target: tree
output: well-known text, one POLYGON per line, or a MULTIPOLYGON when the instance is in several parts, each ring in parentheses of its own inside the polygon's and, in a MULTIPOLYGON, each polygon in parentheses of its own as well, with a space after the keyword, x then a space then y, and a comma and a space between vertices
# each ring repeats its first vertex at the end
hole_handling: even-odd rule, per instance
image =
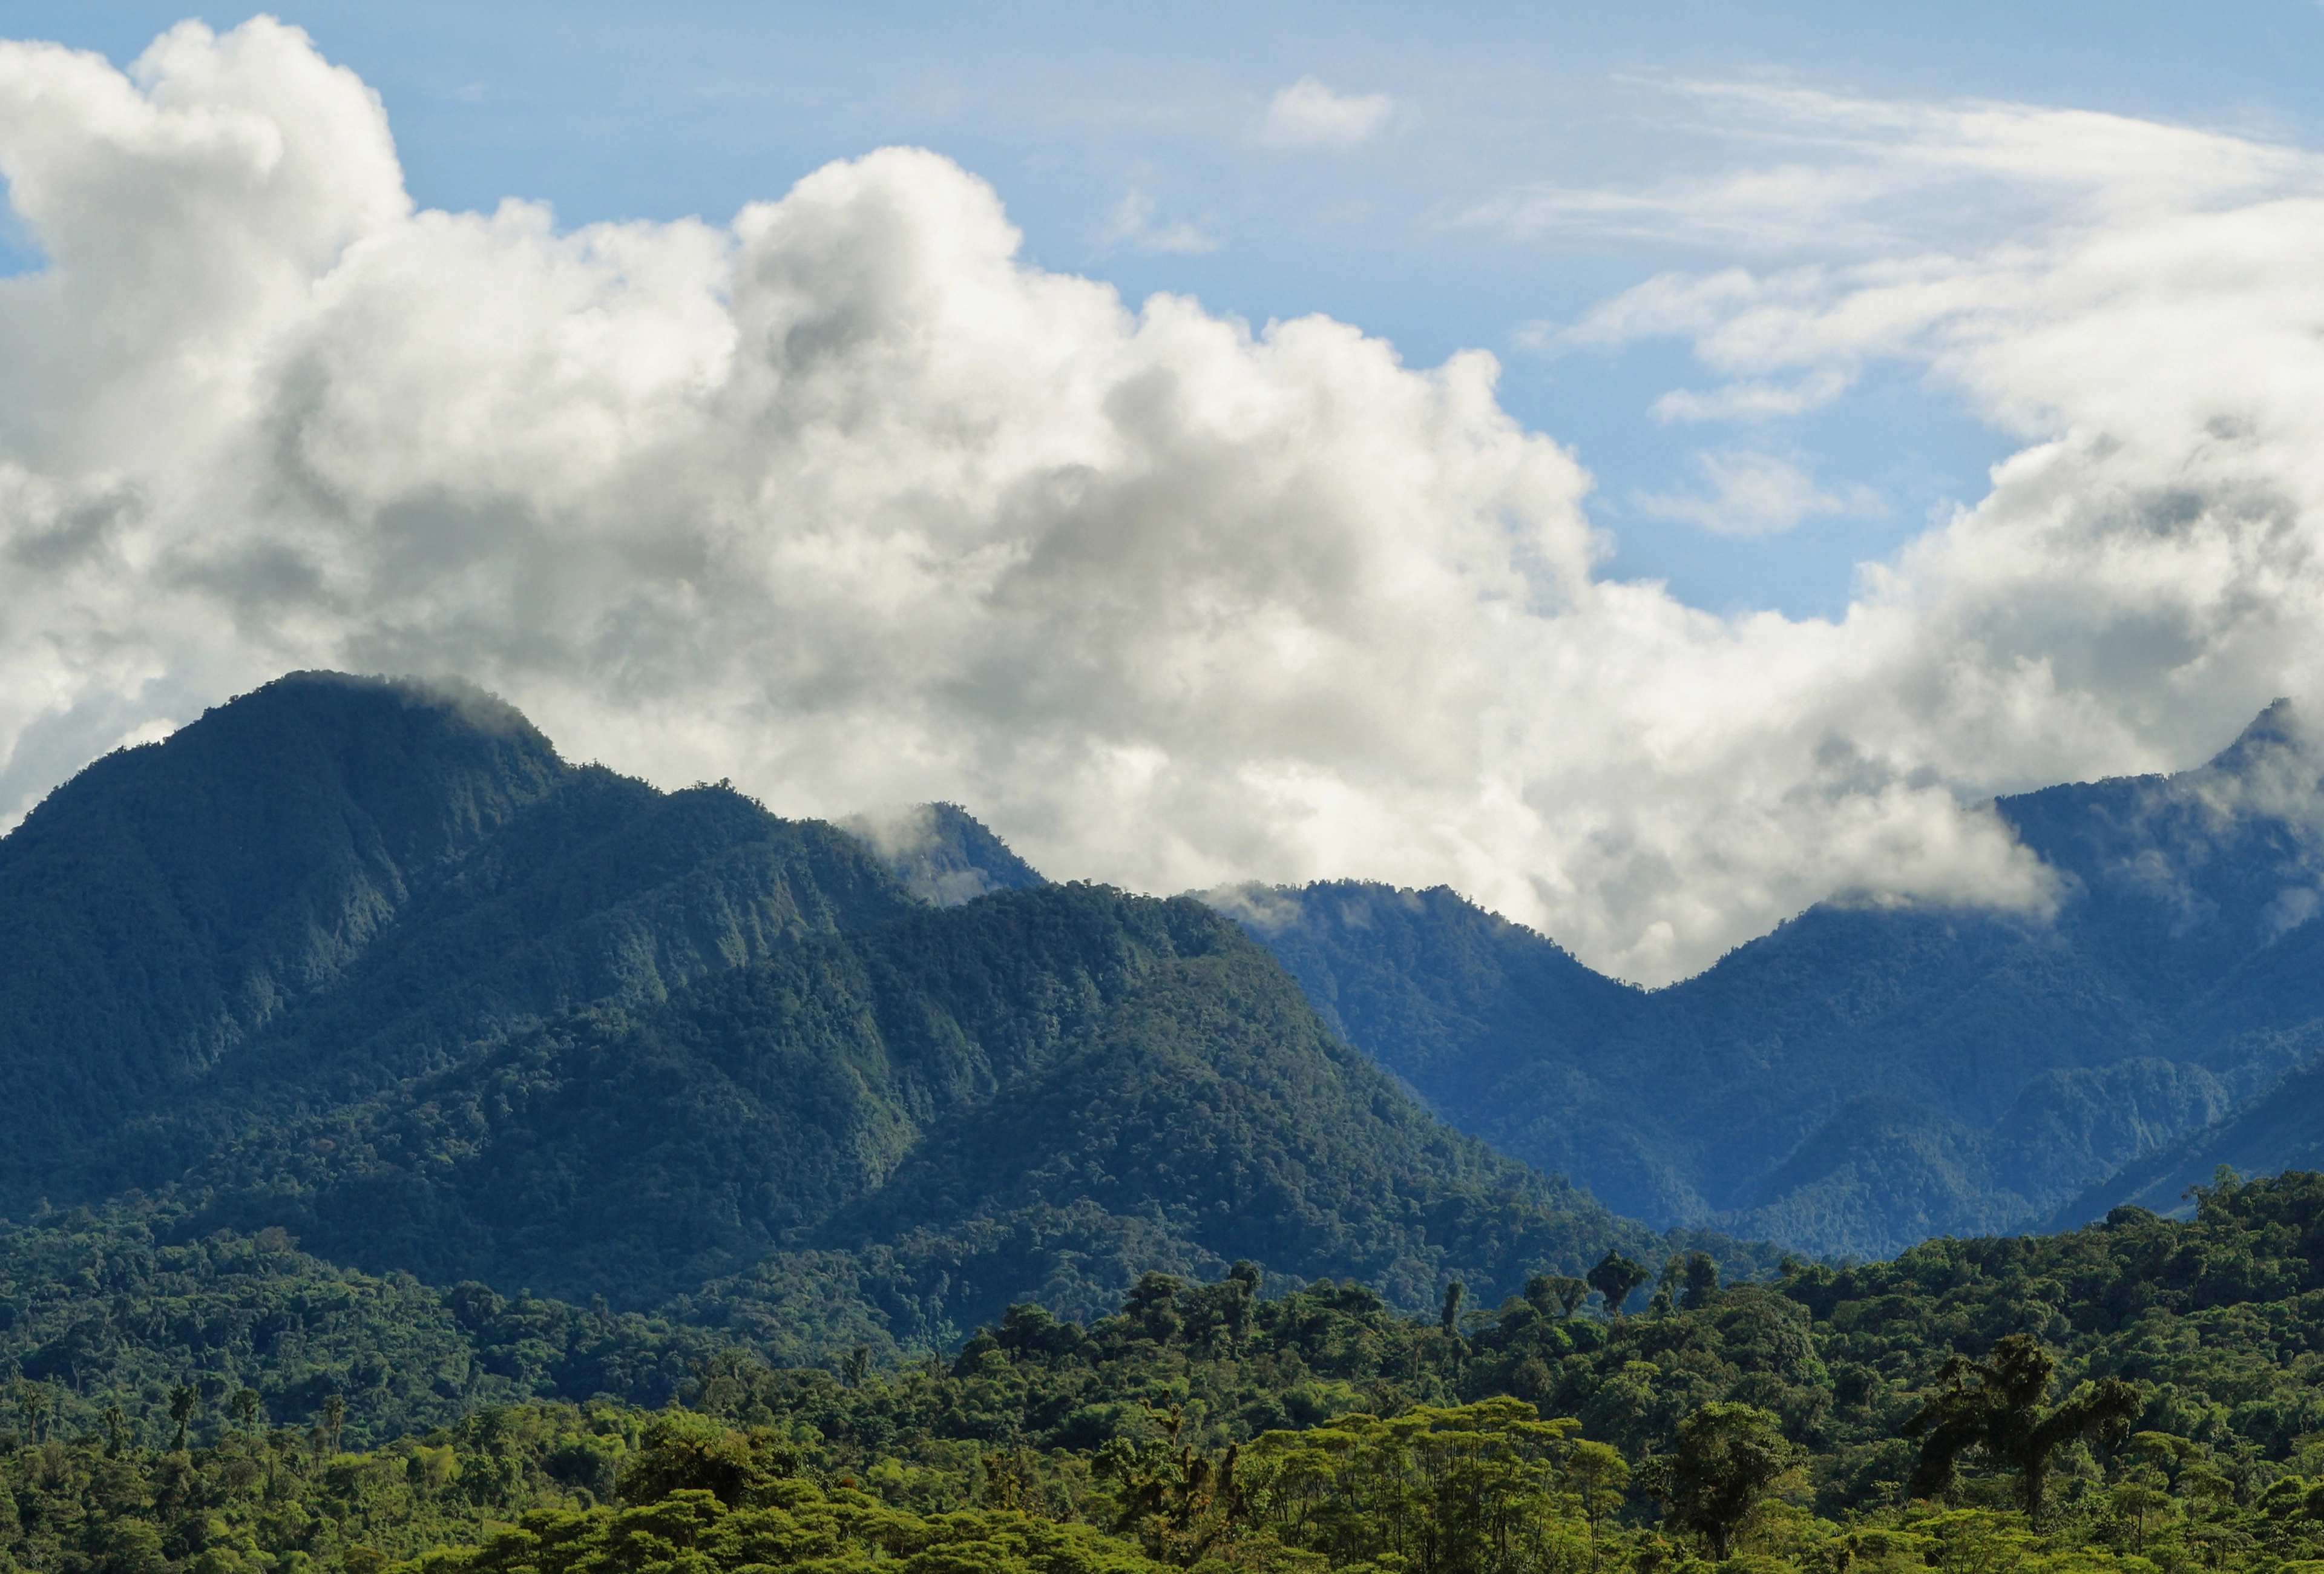
POLYGON ((1565 1461, 1566 1475, 1574 1486, 1575 1495, 1593 1539, 1606 1515, 1620 1507, 1624 1500, 1623 1489, 1630 1480, 1631 1471, 1618 1450, 1609 1444, 1586 1440, 1574 1441, 1565 1461))
POLYGON ((1657 1317, 1666 1315, 1675 1308, 1677 1294, 1684 1277, 1685 1261, 1682 1254, 1673 1253, 1668 1255, 1656 1282, 1656 1292, 1650 1303, 1650 1311, 1657 1317))
POLYGON ((1680 1422, 1673 1452, 1650 1461, 1640 1473, 1641 1484, 1664 1504, 1671 1522, 1706 1539, 1716 1560, 1724 1561, 1730 1554, 1734 1536, 1761 1503, 1800 1464, 1804 1452, 1782 1436, 1776 1418, 1766 1411, 1730 1402, 1712 1402, 1680 1422))
POLYGON ((1979 1362, 1955 1352, 1939 1371, 1939 1389, 1902 1428, 1904 1436, 1924 1440, 1907 1489, 1916 1497, 1941 1498, 1952 1488, 1958 1458, 1974 1448, 1998 1464, 2019 1472, 2024 1511, 2037 1521, 2045 1504, 2047 1474, 2057 1449, 2077 1436, 2108 1446, 2120 1442, 2144 1407, 2144 1395, 2136 1386, 2114 1376, 2082 1384, 2055 1408, 2043 1403, 2056 1372, 2056 1356, 2030 1335, 2015 1334, 1997 1339, 1988 1358, 1979 1362))
POLYGON ((1684 1291, 1681 1302, 1683 1309, 1690 1310, 1701 1310, 1709 1305, 1719 1286, 1718 1264, 1708 1254, 1697 1251, 1688 1255, 1684 1269, 1684 1291))
POLYGON ((346 1412, 346 1402, 341 1394, 334 1393, 326 1396, 320 1411, 320 1425, 324 1450, 327 1456, 335 1456, 339 1450, 340 1436, 346 1412))
POLYGON ((180 1384, 171 1389, 170 1400, 170 1414, 175 1429, 172 1445, 172 1452, 183 1452, 187 1447, 189 1424, 198 1407, 199 1391, 191 1384, 180 1384))
POLYGON ((1448 1336, 1456 1336, 1458 1329, 1457 1321, 1464 1288, 1461 1282, 1454 1281, 1447 1284, 1444 1291, 1440 1316, 1440 1329, 1448 1336))
POLYGON ((1549 1318, 1569 1316, 1584 1302, 1591 1286, 1583 1280, 1569 1276, 1536 1274, 1527 1280, 1524 1288, 1524 1297, 1540 1316, 1549 1318))
POLYGON ((1587 1283, 1603 1297, 1609 1314, 1619 1318, 1623 1305, 1634 1291, 1650 1277, 1649 1271, 1637 1262, 1620 1255, 1618 1249, 1609 1249, 1606 1256, 1587 1275, 1587 1283))
POLYGON ((257 1424, 263 1410, 263 1397, 256 1389, 245 1386, 235 1393, 231 1402, 232 1414, 244 1430, 247 1440, 254 1447, 256 1442, 257 1424))

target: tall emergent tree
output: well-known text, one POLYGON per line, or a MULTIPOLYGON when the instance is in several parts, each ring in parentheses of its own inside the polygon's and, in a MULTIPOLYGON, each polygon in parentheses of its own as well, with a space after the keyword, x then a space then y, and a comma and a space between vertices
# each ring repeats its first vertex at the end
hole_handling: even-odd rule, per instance
POLYGON ((1633 1292, 1650 1277, 1649 1271, 1642 1264, 1621 1255, 1618 1250, 1610 1249, 1606 1256, 1588 1274, 1586 1282, 1602 1295, 1609 1314, 1619 1318, 1623 1304, 1633 1292))
POLYGON ((1649 1461, 1639 1472, 1640 1484, 1663 1502, 1673 1523, 1703 1536, 1718 1561, 1729 1558, 1735 1535, 1760 1504, 1804 1459, 1804 1451, 1783 1436, 1777 1418, 1767 1412, 1735 1402, 1712 1402, 1679 1423, 1673 1452, 1649 1461))
POLYGON ((1939 1498, 1950 1490, 1959 1458, 1973 1448, 2020 1475, 2024 1510, 2037 1521, 2045 1503, 2047 1475, 2057 1449, 2077 1437, 2110 1446, 2120 1442, 2144 1407, 2144 1396, 2136 1386, 2114 1376, 2083 1384, 2054 1408, 2044 1403, 2056 1372, 2056 1356, 2030 1335, 2015 1334, 1998 1339, 1985 1361, 1953 1353, 1940 1370, 1938 1390, 1903 1427, 1904 1435, 1923 1440, 1908 1489, 1914 1497, 1939 1498))
POLYGON ((198 1389, 190 1384, 180 1384, 171 1390, 170 1401, 170 1414, 175 1429, 172 1444, 172 1452, 183 1452, 187 1447, 189 1424, 198 1409, 199 1402, 198 1389))

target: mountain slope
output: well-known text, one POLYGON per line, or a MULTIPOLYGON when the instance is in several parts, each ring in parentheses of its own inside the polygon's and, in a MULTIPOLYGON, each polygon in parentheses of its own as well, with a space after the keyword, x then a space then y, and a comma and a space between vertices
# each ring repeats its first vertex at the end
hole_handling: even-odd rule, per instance
POLYGON ((297 999, 333 981, 410 901, 414 883, 476 845, 567 773, 546 740, 506 708, 468 693, 300 674, 208 715, 168 741, 106 756, 56 792, 0 844, 0 1101, 10 1149, 47 1158, 91 1125, 208 1071, 297 999))
POLYGON ((1453 895, 1342 884, 1213 897, 1273 949, 1345 1032, 1454 1124, 1533 1163, 1570 1174, 1618 1210, 1665 1224, 1713 1222, 1821 1251, 1886 1254, 1928 1235, 2017 1227, 2041 1220, 2125 1164, 2218 1118, 2324 1044, 2324 925, 2316 924, 2324 806, 2317 745, 2287 705, 2277 705, 2207 767, 2180 774, 2052 788, 1996 805, 2058 875, 2059 910, 2043 917, 1824 904, 1734 952, 1700 977, 1647 994, 1599 978, 1546 940, 1478 912, 1453 895))
POLYGON ((818 822, 787 822, 720 787, 669 794, 595 767, 569 767, 516 712, 477 693, 413 683, 312 673, 292 675, 208 714, 163 743, 112 755, 60 789, 0 844, 0 1203, 21 1208, 35 1196, 85 1199, 164 1183, 219 1141, 280 1109, 325 1106, 369 1093, 558 1010, 595 1001, 653 1002, 682 980, 765 955, 806 935, 887 921, 921 905, 858 841, 818 822))
POLYGON ((580 1011, 366 1102, 267 1130, 198 1171, 210 1220, 246 1230, 281 1224, 324 1255, 361 1264, 649 1305, 783 1254, 883 1254, 892 1308, 923 1322, 983 1317, 1033 1293, 1072 1310, 1103 1306, 1154 1265, 1216 1272, 1241 1255, 1298 1277, 1363 1275, 1411 1304, 1431 1300, 1447 1273, 1508 1289, 1540 1266, 1580 1267, 1618 1239, 1643 1250, 1646 1237, 1579 1195, 1439 1125, 1323 1029, 1289 977, 1233 926, 1200 906, 1071 885, 1015 893, 799 945, 761 963, 698 979, 651 1009, 580 1011))
POLYGON ((164 744, 109 759, 60 792, 0 847, 16 899, 13 987, 38 1002, 64 980, 88 997, 0 1020, 0 1065, 53 1096, 0 1111, 0 1205, 78 1200, 174 1219, 172 1241, 280 1227, 330 1262, 670 1314, 793 1357, 830 1341, 935 1344, 1030 1295, 1073 1311, 1103 1310, 1154 1268, 1213 1276, 1248 1256, 1281 1280, 1363 1275, 1410 1307, 1434 1305, 1449 1277, 1506 1292, 1536 1269, 1580 1270, 1614 1244, 1658 1259, 1672 1244, 1442 1125, 1330 1031, 1275 959, 1203 905, 1047 884, 963 810, 942 804, 852 828, 782 820, 722 786, 668 794, 595 767, 570 767, 515 713, 477 696, 392 681, 301 673, 210 713, 164 744), (148 954, 166 988, 124 986, 148 954), (127 1020, 113 1059, 88 1052, 127 1020))

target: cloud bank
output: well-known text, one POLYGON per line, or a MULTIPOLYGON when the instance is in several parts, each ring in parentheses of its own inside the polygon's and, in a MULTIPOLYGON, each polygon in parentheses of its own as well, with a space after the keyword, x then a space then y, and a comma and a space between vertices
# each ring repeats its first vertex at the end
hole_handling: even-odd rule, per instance
MULTIPOLYGON (((1453 884, 1631 978, 1670 979, 1825 894, 2041 906, 2045 877, 1978 802, 1997 789, 2200 758, 2273 694, 2317 690, 2323 208, 2311 161, 2273 149, 2112 120, 1809 103, 1759 106, 1850 150, 1848 177, 1789 182, 1827 200, 1961 176, 2041 188, 2052 224, 1973 253, 1920 251, 1886 231, 1854 262, 1655 280, 1565 332, 1586 338, 1683 333, 1744 404, 1761 388, 1820 388, 1877 355, 1920 360, 2027 440, 1983 501, 1872 570, 1843 620, 1709 616, 1650 585, 1604 581, 1576 458, 1500 410, 1489 355, 1416 370, 1353 328, 1314 317, 1254 331, 1167 294, 1130 310, 1105 285, 1028 268, 993 192, 936 154, 896 148, 825 168, 729 223, 597 225, 568 233, 520 200, 486 214, 414 210, 378 99, 291 29, 261 19, 222 35, 186 23, 123 73, 95 56, 0 45, 0 171, 47 267, 0 283, 0 807, 11 818, 93 755, 298 665, 466 675, 519 703, 569 751, 670 782, 730 776, 782 812, 827 814, 914 798, 966 802, 1046 871, 1160 891, 1343 875, 1453 884)), ((1623 224, 1772 225, 1766 192, 1608 196, 1623 224)))

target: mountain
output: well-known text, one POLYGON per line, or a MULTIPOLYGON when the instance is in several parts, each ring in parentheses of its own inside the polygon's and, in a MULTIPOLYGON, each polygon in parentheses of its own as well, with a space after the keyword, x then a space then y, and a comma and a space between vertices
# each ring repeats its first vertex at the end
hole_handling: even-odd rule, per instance
POLYGON ((832 1345, 941 1345, 1019 1299, 1094 1316, 1154 1268, 1215 1278, 1246 1257, 1282 1282, 1360 1275, 1407 1307, 1433 1306, 1451 1277, 1498 1294, 1541 1269, 1578 1272, 1615 1245, 1656 1259, 1675 1245, 1441 1124, 1329 1030, 1270 954, 1204 905, 1047 883, 963 810, 943 804, 840 826, 783 819, 723 785, 666 793, 598 767, 571 765, 513 709, 462 688, 304 672, 209 712, 164 742, 113 755, 62 786, 0 846, 0 1200, 15 1218, 75 1204, 172 1250, 225 1231, 298 1240, 318 1262, 665 1317, 796 1358, 832 1345))
POLYGON ((1324 1030, 1290 977, 1237 927, 1203 907, 1074 884, 1020 892, 799 945, 777 958, 701 978, 649 1010, 604 1006, 569 1014, 367 1100, 272 1126, 193 1170, 188 1184, 209 1196, 199 1226, 282 1227, 323 1256, 368 1268, 404 1267, 436 1283, 471 1278, 649 1308, 723 1278, 716 1298, 752 1300, 749 1278, 878 1279, 874 1298, 897 1330, 924 1339, 1032 1297, 1075 1316, 1106 1309, 1151 1267, 1217 1278, 1238 1257, 1301 1279, 1355 1274, 1406 1305, 1431 1302, 1447 1276, 1507 1293, 1537 1268, 1579 1272, 1613 1244, 1647 1251, 1652 1241, 1581 1195, 1440 1125, 1324 1030))
POLYGON ((867 846, 913 893, 937 906, 954 906, 993 892, 1028 889, 1045 883, 1041 875, 958 804, 933 802, 847 817, 835 824, 867 846))
POLYGON ((2242 1177, 2324 1168, 2324 1060, 2310 1060, 2216 1120, 2144 1153, 2075 1198, 2055 1216, 2069 1222, 2060 1227, 2126 1206, 2163 1213, 2181 1211, 2191 1190, 2218 1182, 2222 1166, 2242 1177))
POLYGON ((722 787, 668 794, 596 767, 572 767, 513 709, 468 690, 312 673, 292 675, 208 714, 163 742, 111 755, 56 790, 0 846, 0 1203, 18 1212, 38 1196, 84 1199, 167 1181, 201 1153, 273 1110, 345 1100, 435 1065, 468 1044, 583 1002, 650 1002, 682 980, 770 954, 801 937, 899 917, 921 905, 857 840, 818 823, 785 821, 722 787))
MULTIPOLYGON (((2183 773, 2062 786, 1998 801, 1997 810, 2056 875, 2060 903, 2049 916, 1824 903, 1681 984, 1647 993, 1599 977, 1546 940, 1475 908, 1453 894, 1344 883, 1213 894, 1298 977, 1333 1029, 1374 1057, 1447 1119, 1513 1155, 1572 1177, 1617 1210, 1664 1225, 1710 1224, 1820 1252, 1883 1255, 1931 1235, 2024 1228, 2074 1205, 2086 1218, 2110 1206, 2107 1178, 2244 1106, 2324 1046, 2324 925, 2318 924, 2324 770, 2315 738, 2289 705, 2279 702, 2208 765, 2183 773)), ((2249 1141, 2234 1150, 2280 1169, 2307 1153, 2249 1141)))

